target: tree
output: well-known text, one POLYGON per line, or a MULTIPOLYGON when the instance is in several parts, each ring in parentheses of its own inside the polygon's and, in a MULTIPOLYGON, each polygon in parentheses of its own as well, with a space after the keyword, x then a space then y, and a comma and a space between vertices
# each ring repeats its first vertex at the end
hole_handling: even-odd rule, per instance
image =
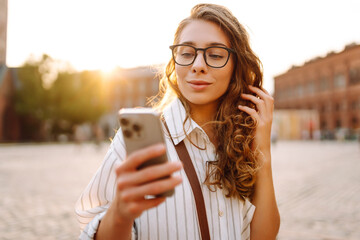
POLYGON ((42 75, 39 70, 40 67, 49 57, 45 54, 39 62, 30 59, 21 67, 17 70, 17 76, 20 84, 15 93, 15 111, 20 115, 22 138, 25 140, 41 140, 43 137, 43 132, 39 131, 42 127, 44 119, 48 117, 48 100, 47 90, 43 86, 43 82, 42 75))
MULTIPOLYGON (((50 89, 50 95, 52 106, 51 111, 56 123, 65 122, 68 124, 59 124, 67 127, 62 131, 67 131, 75 125, 86 123, 93 123, 97 122, 100 116, 107 110, 103 88, 103 80, 101 74, 95 71, 92 72, 88 71, 84 71, 84 72, 72 74, 66 73, 60 73, 58 77, 50 89)), ((61 131, 62 126, 59 126, 59 131, 61 131)))
POLYGON ((40 60, 29 59, 23 66, 18 69, 18 77, 20 85, 15 95, 15 104, 16 112, 21 116, 23 129, 22 130, 25 140, 41 140, 45 138, 46 133, 44 127, 46 122, 49 127, 49 132, 56 136, 63 133, 72 135, 74 125, 85 123, 93 123, 97 122, 101 115, 107 110, 105 96, 103 76, 99 71, 85 71, 78 73, 75 72, 65 64, 61 63, 44 54, 40 60))

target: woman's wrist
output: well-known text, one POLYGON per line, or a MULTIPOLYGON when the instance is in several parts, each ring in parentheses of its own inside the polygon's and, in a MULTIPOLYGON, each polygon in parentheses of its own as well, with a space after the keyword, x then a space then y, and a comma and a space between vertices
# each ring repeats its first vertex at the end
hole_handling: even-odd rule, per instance
POLYGON ((121 211, 119 210, 115 200, 111 206, 110 206, 108 211, 110 211, 109 216, 114 224, 117 225, 121 226, 132 225, 135 219, 129 218, 124 217, 119 214, 121 211))
POLYGON ((96 240, 108 239, 124 239, 128 240, 130 238, 133 224, 134 221, 130 219, 123 218, 119 215, 113 201, 113 203, 109 208, 103 219, 100 223, 98 231, 96 235, 96 240))

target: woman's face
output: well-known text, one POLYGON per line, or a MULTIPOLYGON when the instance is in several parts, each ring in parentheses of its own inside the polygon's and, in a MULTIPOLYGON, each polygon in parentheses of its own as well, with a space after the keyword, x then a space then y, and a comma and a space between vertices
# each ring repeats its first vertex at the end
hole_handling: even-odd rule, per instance
MULTIPOLYGON (((234 64, 232 55, 225 66, 221 68, 213 68, 207 65, 203 57, 204 51, 198 51, 198 55, 192 65, 186 66, 181 66, 175 63, 175 68, 178 86, 183 96, 188 100, 190 105, 208 105, 217 104, 219 99, 226 91, 232 76, 234 64)), ((227 36, 217 24, 208 21, 200 20, 194 20, 187 25, 182 31, 179 37, 179 44, 186 44, 191 45, 197 48, 206 48, 212 46, 218 46, 230 48, 230 42, 227 36)))

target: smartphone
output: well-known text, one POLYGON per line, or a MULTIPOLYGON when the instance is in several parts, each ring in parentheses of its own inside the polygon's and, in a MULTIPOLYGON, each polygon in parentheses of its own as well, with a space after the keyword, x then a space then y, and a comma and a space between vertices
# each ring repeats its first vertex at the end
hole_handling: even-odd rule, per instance
MULTIPOLYGON (((119 120, 124 140, 126 150, 128 155, 137 150, 156 144, 161 143, 165 144, 164 136, 161 122, 160 118, 160 114, 152 108, 124 108, 119 111, 119 120)), ((144 163, 137 168, 140 169, 157 164, 168 162, 167 151, 166 154, 149 160, 144 163)), ((161 194, 155 197, 161 196, 168 197, 174 195, 174 189, 161 194)))

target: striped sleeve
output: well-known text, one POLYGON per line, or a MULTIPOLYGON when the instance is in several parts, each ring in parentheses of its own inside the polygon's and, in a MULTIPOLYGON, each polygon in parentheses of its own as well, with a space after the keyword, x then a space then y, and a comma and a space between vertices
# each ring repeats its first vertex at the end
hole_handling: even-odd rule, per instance
MULTIPOLYGON (((81 231, 82 231, 79 239, 93 239, 96 232, 101 221, 114 198, 116 190, 116 180, 115 167, 125 159, 126 153, 122 137, 121 131, 118 131, 114 138, 106 155, 101 165, 77 201, 75 207, 76 216, 80 226, 81 231)), ((135 229, 133 229, 133 237, 134 235, 135 229)))
POLYGON ((249 240, 250 238, 250 226, 255 210, 256 207, 247 199, 244 202, 244 203, 241 215, 242 215, 243 220, 242 221, 242 228, 241 239, 244 240, 249 240))
POLYGON ((85 227, 81 233, 79 237, 79 240, 90 240, 94 239, 96 233, 100 222, 106 213, 106 211, 103 212, 95 216, 85 227))

